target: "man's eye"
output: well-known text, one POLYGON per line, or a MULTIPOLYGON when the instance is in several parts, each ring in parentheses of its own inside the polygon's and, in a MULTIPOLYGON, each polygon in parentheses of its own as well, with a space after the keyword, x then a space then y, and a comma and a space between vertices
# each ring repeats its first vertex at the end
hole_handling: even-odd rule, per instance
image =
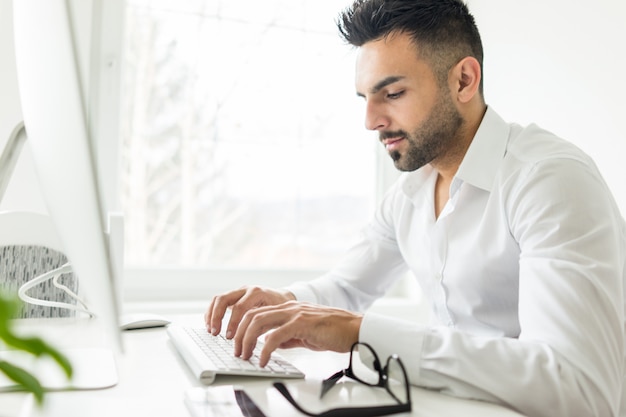
POLYGON ((390 99, 396 99, 400 97, 404 94, 404 91, 399 91, 401 92, 391 93, 387 94, 387 98, 390 99))

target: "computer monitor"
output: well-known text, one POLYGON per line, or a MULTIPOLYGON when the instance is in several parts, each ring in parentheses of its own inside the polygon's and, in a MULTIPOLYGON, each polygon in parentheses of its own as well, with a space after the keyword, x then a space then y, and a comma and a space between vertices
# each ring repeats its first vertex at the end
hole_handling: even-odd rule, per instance
POLYGON ((106 233, 108 208, 102 191, 102 187, 96 142, 114 145, 118 141, 119 61, 123 10, 121 0, 15 0, 13 4, 15 49, 19 91, 27 139, 49 213, 55 224, 65 252, 79 281, 81 292, 99 324, 102 324, 113 351, 120 352, 122 348, 119 326, 115 271, 106 233))

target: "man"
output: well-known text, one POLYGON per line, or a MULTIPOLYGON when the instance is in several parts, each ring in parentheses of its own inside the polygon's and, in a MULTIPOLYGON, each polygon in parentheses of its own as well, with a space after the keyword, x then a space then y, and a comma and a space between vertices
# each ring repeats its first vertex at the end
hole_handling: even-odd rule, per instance
POLYGON ((235 338, 235 355, 248 359, 259 336, 270 330, 261 357, 265 364, 272 350, 297 346, 346 352, 356 340, 370 343, 382 358, 396 352, 406 365, 412 384, 458 396, 500 403, 531 416, 619 416, 624 372, 624 281, 626 260, 626 227, 604 181, 590 158, 572 145, 533 125, 526 127, 506 123, 485 102, 482 90, 482 45, 474 20, 461 0, 358 0, 339 17, 341 35, 359 50, 356 65, 356 91, 366 102, 365 127, 378 132, 397 169, 405 172, 386 196, 363 236, 336 268, 318 279, 279 290, 248 286, 213 298, 206 314, 207 329, 217 335, 227 307, 232 309, 225 336, 235 338), (408 268, 414 274, 432 307, 433 324, 425 326, 364 312, 408 268))

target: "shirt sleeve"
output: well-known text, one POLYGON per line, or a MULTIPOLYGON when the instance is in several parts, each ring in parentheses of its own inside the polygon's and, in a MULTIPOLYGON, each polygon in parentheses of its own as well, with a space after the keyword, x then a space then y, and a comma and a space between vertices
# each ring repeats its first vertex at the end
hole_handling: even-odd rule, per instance
POLYGON ((525 174, 518 177, 515 192, 508 197, 506 210, 510 220, 510 231, 520 245, 519 276, 519 317, 521 332, 518 338, 476 336, 445 326, 426 327, 373 314, 365 314, 358 338, 371 344, 381 357, 396 353, 403 359, 413 384, 464 398, 478 399, 503 404, 529 416, 548 417, 618 416, 624 371, 624 302, 625 238, 624 223, 606 186, 593 167, 576 159, 546 161, 533 165, 525 174))

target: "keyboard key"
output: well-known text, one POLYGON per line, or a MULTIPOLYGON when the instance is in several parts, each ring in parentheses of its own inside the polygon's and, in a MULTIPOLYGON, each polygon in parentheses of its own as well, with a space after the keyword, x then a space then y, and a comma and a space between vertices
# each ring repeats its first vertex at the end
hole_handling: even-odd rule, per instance
MULTIPOLYGON (((259 366, 262 344, 259 342, 253 351, 253 355, 248 361, 234 356, 234 341, 227 339, 220 335, 214 337, 203 328, 183 327, 181 332, 171 329, 170 336, 184 358, 188 349, 180 349, 181 337, 186 336, 191 343, 201 350, 212 363, 208 368, 212 368, 216 373, 236 375, 265 376, 291 378, 298 378, 305 377, 303 373, 285 359, 276 354, 272 355, 269 363, 264 367, 259 366)), ((202 369, 199 374, 212 371, 202 369)))

